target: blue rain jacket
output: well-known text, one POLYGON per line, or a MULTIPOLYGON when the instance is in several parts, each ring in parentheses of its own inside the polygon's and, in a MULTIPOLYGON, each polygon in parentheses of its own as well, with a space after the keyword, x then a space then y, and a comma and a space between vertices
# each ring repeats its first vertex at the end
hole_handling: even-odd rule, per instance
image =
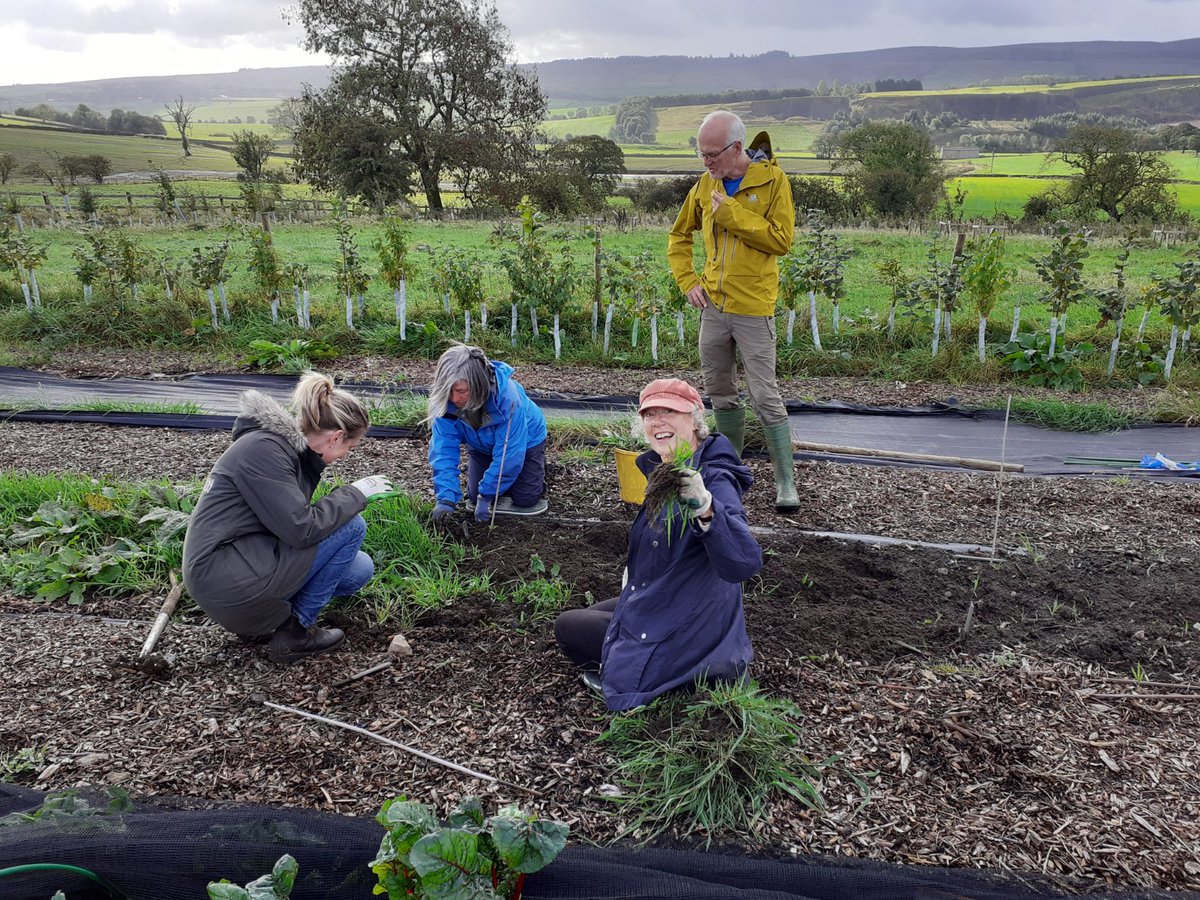
POLYGON ((503 361, 491 360, 495 378, 495 388, 485 403, 483 420, 479 429, 472 428, 459 417, 459 408, 448 401, 446 413, 433 421, 428 456, 433 472, 435 494, 439 502, 457 504, 463 497, 460 484, 461 444, 491 456, 493 461, 480 479, 479 492, 490 500, 511 487, 523 468, 526 450, 547 440, 546 420, 540 409, 527 396, 522 386, 512 378, 513 367, 503 361))
MULTIPOLYGON (((668 690, 701 680, 714 681, 738 678, 754 658, 744 619, 742 582, 756 575, 762 566, 762 551, 750 531, 741 498, 754 479, 726 437, 714 433, 703 442, 692 460, 713 497, 713 516, 707 532, 694 522, 685 525, 681 516, 676 516, 668 542, 663 513, 657 522, 648 522, 644 506, 632 525, 627 563, 628 579, 619 598, 603 645, 601 678, 607 707, 622 711, 644 704, 668 690)), ((638 468, 648 475, 662 460, 650 450, 637 458, 638 468)))

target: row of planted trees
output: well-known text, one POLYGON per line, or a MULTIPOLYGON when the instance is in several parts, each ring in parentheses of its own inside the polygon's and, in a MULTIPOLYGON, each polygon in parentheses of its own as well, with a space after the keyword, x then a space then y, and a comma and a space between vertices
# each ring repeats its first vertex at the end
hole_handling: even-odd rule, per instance
MULTIPOLYGON (((1174 263, 1174 273, 1154 273, 1136 297, 1131 295, 1124 275, 1132 244, 1128 238, 1123 241, 1112 271, 1110 284, 1098 289, 1084 285, 1084 261, 1089 255, 1089 231, 1058 227, 1048 253, 1028 258, 1042 283, 1042 299, 1051 313, 1047 334, 1020 332, 1021 305, 1014 305, 1010 336, 1002 351, 1009 359, 1020 353, 1028 362, 1050 365, 1064 354, 1068 311, 1083 304, 1095 304, 1102 324, 1115 323, 1106 374, 1113 375, 1130 309, 1142 308, 1135 341, 1141 344, 1151 312, 1157 307, 1172 327, 1163 365, 1163 377, 1169 379, 1177 352, 1187 352, 1193 327, 1200 319, 1200 251, 1193 258, 1174 263)), ((930 345, 934 357, 952 338, 953 321, 964 301, 972 302, 977 318, 977 355, 982 364, 988 357, 986 333, 995 308, 1013 283, 1015 268, 1006 261, 1006 237, 997 232, 968 241, 960 233, 948 258, 944 258, 935 242, 930 245, 924 270, 910 275, 896 258, 885 259, 876 267, 881 280, 890 290, 890 303, 885 327, 889 341, 895 338, 897 314, 931 324, 930 345)), ((806 230, 780 264, 780 300, 787 312, 787 344, 793 344, 797 308, 807 296, 812 346, 822 351, 818 297, 831 304, 833 333, 840 334, 840 302, 846 295, 843 269, 850 254, 824 226, 817 211, 808 211, 806 230)))
MULTIPOLYGON (((400 340, 406 340, 409 321, 407 283, 414 271, 413 249, 427 251, 431 285, 447 317, 461 316, 465 341, 479 330, 489 332, 488 301, 504 298, 491 276, 502 272, 509 284, 509 335, 516 344, 521 307, 527 310, 533 335, 540 335, 539 312, 550 313, 556 358, 561 355, 564 315, 579 311, 579 294, 591 295, 591 339, 609 355, 617 313, 628 325, 634 349, 647 329, 651 358, 658 361, 661 318, 672 315, 675 340, 683 344, 685 300, 660 255, 651 252, 621 253, 604 249, 598 228, 592 232, 591 267, 580 264, 571 244, 578 235, 552 228, 527 199, 514 226, 500 226, 492 237, 501 248, 498 270, 480 253, 459 249, 410 248, 406 222, 386 218, 375 241, 378 269, 370 271, 345 208, 335 218, 338 253, 333 273, 349 329, 355 329, 367 314, 366 294, 373 277, 391 288, 400 340)), ((87 301, 98 284, 112 297, 126 296, 137 302, 139 285, 157 282, 170 300, 186 281, 205 294, 214 331, 231 322, 227 291, 236 234, 247 243, 246 264, 255 287, 269 300, 272 322, 293 316, 282 311, 284 299, 290 292, 296 325, 305 330, 312 327, 309 265, 285 260, 267 230, 245 225, 228 238, 192 248, 183 260, 151 252, 121 228, 95 227, 83 230, 84 243, 74 251, 76 273, 87 301)), ((1159 308, 1172 327, 1161 370, 1168 379, 1178 353, 1188 351, 1192 327, 1200 316, 1200 256, 1174 264, 1175 272, 1155 274, 1137 296, 1131 296, 1123 274, 1131 247, 1124 243, 1107 286, 1097 289, 1083 285, 1083 262, 1088 256, 1089 233, 1060 228, 1046 254, 1029 258, 1041 281, 1051 319, 1046 334, 1020 332, 1020 303, 1015 304, 1008 344, 1000 345, 1002 354, 1021 372, 1019 354, 1032 366, 1055 366, 1075 353, 1064 346, 1068 312, 1082 303, 1096 304, 1103 324, 1115 323, 1107 373, 1115 368, 1129 310, 1142 306, 1135 344, 1141 345, 1151 310, 1159 308)), ((932 242, 922 271, 911 273, 895 258, 884 259, 876 268, 891 297, 884 330, 895 341, 898 315, 930 330, 930 347, 935 357, 952 338, 953 323, 969 302, 977 317, 977 351, 981 363, 988 358, 987 330, 994 310, 1013 283, 1014 267, 1007 261, 1004 235, 995 232, 968 242, 960 234, 948 256, 932 242)), ((841 302, 846 296, 845 265, 850 253, 812 210, 793 250, 780 260, 780 300, 787 314, 786 341, 794 345, 796 315, 806 300, 812 348, 821 352, 821 308, 828 302, 834 335, 841 334, 841 302)), ((28 310, 41 305, 37 274, 47 250, 23 232, 5 226, 0 229, 0 268, 17 272, 28 310)))

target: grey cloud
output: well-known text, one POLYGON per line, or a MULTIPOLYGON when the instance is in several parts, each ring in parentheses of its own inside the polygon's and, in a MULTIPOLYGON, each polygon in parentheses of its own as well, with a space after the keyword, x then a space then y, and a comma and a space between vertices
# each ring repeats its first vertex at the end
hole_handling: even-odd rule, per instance
POLYGON ((118 7, 89 7, 71 0, 49 0, 25 5, 21 13, 9 17, 10 22, 26 21, 35 33, 49 39, 48 31, 86 35, 144 35, 159 32, 193 44, 219 42, 225 38, 243 37, 255 42, 275 42, 284 37, 293 45, 299 32, 282 21, 282 5, 276 0, 211 0, 201 3, 181 4, 176 12, 160 0, 140 0, 118 7))

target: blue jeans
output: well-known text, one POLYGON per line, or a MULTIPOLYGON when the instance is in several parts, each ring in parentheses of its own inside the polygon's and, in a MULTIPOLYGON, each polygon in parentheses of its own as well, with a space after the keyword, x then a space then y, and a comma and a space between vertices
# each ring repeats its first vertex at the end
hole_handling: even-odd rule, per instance
MULTIPOLYGON (((545 489, 545 440, 537 445, 526 450, 521 470, 510 487, 501 493, 501 496, 509 496, 515 506, 522 507, 534 506, 542 497, 545 489)), ((473 502, 477 501, 479 490, 479 482, 494 460, 492 456, 469 447, 468 454, 468 479, 467 495, 473 502)), ((487 496, 489 504, 495 501, 495 496, 487 496)))
POLYGON ((365 537, 367 524, 361 515, 356 515, 347 523, 318 543, 316 556, 303 585, 289 600, 296 618, 304 628, 314 624, 320 612, 334 596, 351 596, 363 587, 373 576, 374 566, 372 559, 359 549, 365 537))

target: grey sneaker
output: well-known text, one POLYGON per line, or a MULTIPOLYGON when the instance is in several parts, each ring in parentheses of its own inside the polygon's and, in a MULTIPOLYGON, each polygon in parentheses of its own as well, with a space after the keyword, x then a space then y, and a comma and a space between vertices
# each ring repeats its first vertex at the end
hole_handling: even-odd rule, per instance
POLYGON ((515 505, 510 497, 501 497, 494 507, 494 511, 498 515, 535 516, 545 513, 548 508, 548 503, 544 498, 540 499, 533 505, 524 507, 515 505))
POLYGON ((590 671, 585 671, 581 673, 581 680, 587 687, 598 694, 603 695, 603 691, 601 677, 598 672, 590 671))

